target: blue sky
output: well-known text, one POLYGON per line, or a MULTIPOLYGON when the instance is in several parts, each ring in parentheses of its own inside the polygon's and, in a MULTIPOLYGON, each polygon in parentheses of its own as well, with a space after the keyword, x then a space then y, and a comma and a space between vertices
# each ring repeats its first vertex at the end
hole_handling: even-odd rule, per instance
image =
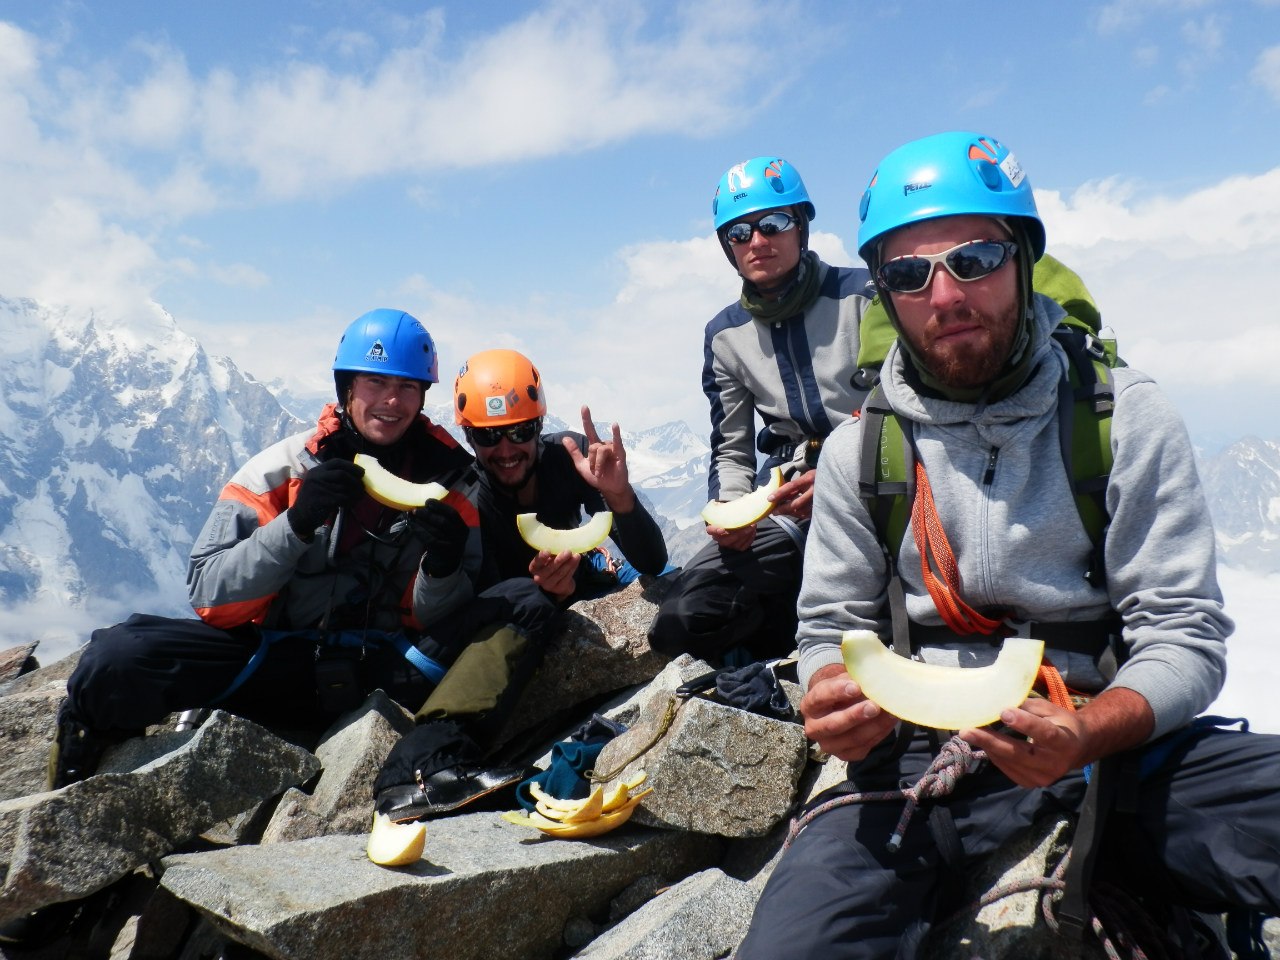
POLYGON ((581 402, 633 429, 680 417, 705 431, 705 403, 698 389, 703 324, 736 293, 736 279, 711 235, 710 201, 718 176, 732 163, 766 152, 786 157, 801 171, 818 208, 813 245, 831 262, 854 263, 857 200, 879 157, 908 139, 947 129, 975 129, 1011 145, 1036 188, 1052 252, 1078 269, 1092 288, 1128 359, 1164 383, 1206 446, 1249 433, 1275 438, 1280 332, 1270 286, 1280 267, 1280 2, 1276 0, 1156 0, 975 6, 846 2, 549 2, 385 3, 338 0, 195 3, 0 2, 0 293, 126 317, 166 309, 213 353, 227 355, 261 379, 325 391, 335 340, 348 321, 372 306, 400 306, 420 316, 439 342, 446 381, 469 352, 497 345, 525 350, 543 369, 554 411, 571 416, 581 402))

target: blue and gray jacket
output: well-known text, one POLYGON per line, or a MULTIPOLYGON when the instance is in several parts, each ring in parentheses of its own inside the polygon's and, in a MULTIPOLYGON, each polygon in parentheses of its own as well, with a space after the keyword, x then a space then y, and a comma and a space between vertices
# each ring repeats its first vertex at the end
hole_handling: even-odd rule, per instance
POLYGON ((784 465, 784 474, 806 470, 805 451, 807 441, 824 439, 836 425, 860 408, 867 391, 853 384, 859 350, 859 326, 872 292, 869 272, 862 268, 836 268, 816 260, 820 275, 818 296, 807 309, 789 318, 766 322, 756 318, 737 301, 712 318, 705 329, 703 387, 710 403, 711 431, 711 460, 708 481, 709 499, 730 500, 753 490, 757 484, 757 447, 767 458, 766 466, 784 465), (756 437, 756 414, 764 424, 756 437))

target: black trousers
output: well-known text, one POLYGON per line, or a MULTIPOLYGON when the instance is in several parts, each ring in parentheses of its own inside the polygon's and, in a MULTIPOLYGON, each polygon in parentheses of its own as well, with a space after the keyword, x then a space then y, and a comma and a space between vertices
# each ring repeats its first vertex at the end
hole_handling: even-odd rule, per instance
MULTIPOLYGON (((95 631, 68 683, 67 717, 103 733, 136 731, 181 710, 217 706, 266 725, 303 729, 323 726, 333 719, 336 710, 320 698, 319 687, 337 658, 350 670, 359 697, 379 688, 408 709, 417 711, 434 687, 394 646, 374 639, 360 647, 325 648, 313 630, 273 640, 252 672, 231 693, 227 693, 261 646, 262 633, 252 624, 225 631, 198 620, 135 614, 122 623, 95 631)), ((508 624, 540 636, 548 630, 558 611, 530 579, 501 583, 432 627, 430 635, 417 641, 417 646, 447 668, 477 632, 492 624, 508 624)))
POLYGON ((801 577, 803 542, 808 523, 789 524, 790 529, 769 518, 758 525, 755 539, 747 551, 727 550, 712 542, 703 547, 675 577, 648 630, 650 647, 671 658, 685 652, 716 665, 726 649, 744 645, 755 659, 784 656, 795 649, 796 603, 801 577))
MULTIPOLYGON (((1077 810, 1086 786, 1078 770, 1047 789, 1021 789, 989 765, 961 779, 952 796, 923 803, 905 832, 901 849, 891 853, 885 846, 903 810, 903 801, 857 803, 833 808, 810 822, 783 856, 763 892, 736 960, 775 960, 780 957, 831 960, 907 960, 915 957, 932 922, 960 906, 957 870, 984 858, 1045 815, 1077 810), (947 864, 929 823, 944 806, 960 835, 960 863, 947 864)), ((1199 727, 1169 735, 1178 739, 1159 767, 1139 781, 1136 815, 1109 816, 1103 846, 1122 845, 1130 869, 1157 882, 1167 899, 1199 911, 1220 912, 1236 907, 1280 914, 1280 737, 1199 727)), ((899 762, 885 762, 874 754, 851 771, 851 783, 834 791, 874 792, 916 782, 932 757, 919 739, 899 762)), ((814 803, 832 798, 830 790, 814 803)))

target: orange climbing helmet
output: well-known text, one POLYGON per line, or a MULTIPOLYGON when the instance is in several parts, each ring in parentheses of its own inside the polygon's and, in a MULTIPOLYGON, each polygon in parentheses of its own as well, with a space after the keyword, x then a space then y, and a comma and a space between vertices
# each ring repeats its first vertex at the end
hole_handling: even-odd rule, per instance
POLYGON ((546 416, 547 407, 541 379, 537 369, 528 358, 516 351, 507 349, 495 349, 474 354, 461 367, 454 386, 455 418, 459 425, 472 428, 503 426, 546 416))

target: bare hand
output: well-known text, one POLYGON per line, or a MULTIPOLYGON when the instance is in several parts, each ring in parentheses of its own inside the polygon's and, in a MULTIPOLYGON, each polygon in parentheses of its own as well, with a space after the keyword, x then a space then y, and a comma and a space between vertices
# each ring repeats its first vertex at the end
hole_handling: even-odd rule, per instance
POLYGON ((1054 783, 1071 770, 1084 765, 1087 760, 1084 756, 1085 733, 1079 714, 1041 698, 1033 697, 1026 700, 1020 708, 1002 711, 1001 721, 1007 728, 1021 736, 1013 736, 988 728, 961 730, 959 736, 975 747, 985 751, 989 760, 1016 784, 1025 787, 1044 787, 1054 783))
POLYGON ((773 514, 793 516, 798 519, 808 519, 812 511, 813 488, 816 475, 816 470, 808 470, 781 486, 778 490, 769 495, 769 500, 775 504, 773 514))
POLYGON ((1154 710, 1141 694, 1123 687, 1112 687, 1102 692, 1075 712, 1038 698, 1030 698, 1018 709, 1005 710, 1001 716, 1002 723, 1019 736, 1010 736, 985 729, 960 731, 960 735, 974 746, 984 750, 993 763, 1017 784, 1030 787, 1049 785, 1071 770, 1146 742, 1154 728, 1154 710))
POLYGON ((815 673, 801 704, 801 712, 805 719, 805 733, 825 752, 846 761, 861 760, 894 729, 897 719, 864 697, 859 687, 849 676, 843 665, 834 664, 822 668, 815 673))
POLYGON ((591 418, 589 407, 583 404, 581 411, 584 433, 588 442, 588 448, 585 457, 571 437, 563 437, 562 444, 569 453, 578 472, 589 485, 600 492, 614 512, 628 512, 634 507, 634 492, 630 484, 625 452, 618 423, 612 424, 612 436, 610 441, 602 441, 591 418))
POLYGON ((566 550, 557 555, 544 551, 538 552, 530 563, 529 572, 535 583, 545 592, 557 600, 564 600, 573 594, 575 588, 574 575, 580 560, 579 555, 566 550))
POLYGON ((731 530, 709 524, 706 528, 708 535, 720 546, 725 549, 743 551, 749 549, 754 540, 756 532, 755 523, 731 530))

